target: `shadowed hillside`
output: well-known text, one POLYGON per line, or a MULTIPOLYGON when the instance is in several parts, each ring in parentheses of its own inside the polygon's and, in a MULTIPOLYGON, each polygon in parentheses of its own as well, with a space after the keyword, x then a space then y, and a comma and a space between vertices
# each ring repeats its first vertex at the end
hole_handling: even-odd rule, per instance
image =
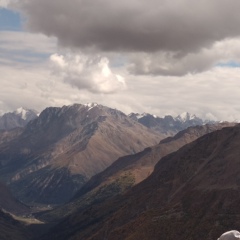
POLYGON ((167 138, 163 140, 158 144, 150 148, 150 147, 139 153, 123 157, 120 158, 104 171, 91 178, 79 191, 71 202, 63 206, 41 215, 41 219, 49 221, 55 221, 65 216, 69 215, 78 209, 83 209, 90 205, 99 203, 114 196, 124 192, 145 179, 151 174, 156 163, 164 156, 177 150, 184 145, 193 141, 203 135, 230 125, 229 123, 224 123, 220 124, 191 127, 177 134, 176 136, 167 138))
POLYGON ((24 225, 17 221, 13 219, 10 215, 5 213, 0 210, 0 239, 3 240, 31 240, 31 236, 26 229, 24 225))
POLYGON ((240 213, 239 209, 240 199, 239 189, 240 163, 240 126, 225 128, 206 135, 187 145, 176 152, 169 155, 161 159, 156 166, 153 174, 144 181, 133 188, 125 194, 117 197, 98 205, 89 208, 84 211, 73 214, 53 229, 45 239, 76 239, 95 240, 99 239, 120 240, 120 239, 133 240, 141 239, 145 240, 154 239, 182 240, 217 239, 224 232, 231 229, 238 228, 240 224, 240 213))

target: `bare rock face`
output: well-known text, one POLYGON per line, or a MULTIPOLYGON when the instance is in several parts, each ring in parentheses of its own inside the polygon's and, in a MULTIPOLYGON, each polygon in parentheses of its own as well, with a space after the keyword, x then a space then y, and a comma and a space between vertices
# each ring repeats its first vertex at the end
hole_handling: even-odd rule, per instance
POLYGON ((239 207, 240 201, 239 187, 240 165, 240 126, 224 128, 205 135, 179 149, 179 150, 164 157, 158 162, 152 174, 144 181, 134 187, 122 196, 118 196, 102 203, 75 213, 54 228, 44 239, 108 239, 114 240, 127 239, 135 240, 140 239, 144 240, 155 239, 181 240, 218 239, 221 234, 232 229, 238 229, 240 222, 240 211, 239 207))
POLYGON ((22 133, 10 141, 3 142, 0 146, 0 176, 10 187, 18 198, 25 202, 37 202, 51 204, 62 203, 72 198, 75 193, 89 178, 103 170, 121 156, 133 154, 142 150, 148 146, 154 145, 166 136, 154 132, 140 124, 134 121, 118 110, 112 109, 96 104, 80 105, 82 104, 76 104, 71 106, 65 106, 61 108, 48 108, 41 113, 38 118, 29 122, 22 133))
POLYGON ((6 143, 11 141, 12 140, 16 138, 23 132, 23 128, 13 128, 15 129, 7 130, 0 130, 0 144, 6 143))
POLYGON ((10 130, 15 128, 24 127, 32 120, 37 118, 38 117, 38 113, 34 110, 28 109, 20 108, 13 112, 6 113, 2 116, 0 116, 0 130, 10 130))

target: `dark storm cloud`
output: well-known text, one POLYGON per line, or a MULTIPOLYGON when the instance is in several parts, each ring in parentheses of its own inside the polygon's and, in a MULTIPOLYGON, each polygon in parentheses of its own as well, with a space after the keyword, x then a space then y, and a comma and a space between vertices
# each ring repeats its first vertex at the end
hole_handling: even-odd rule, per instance
POLYGON ((93 48, 100 51, 149 52, 162 51, 179 53, 178 58, 187 53, 196 51, 204 47, 211 46, 212 43, 230 37, 234 37, 240 35, 240 13, 239 15, 240 4, 240 0, 176 0, 172 1, 162 0, 123 0, 119 1, 107 0, 73 0, 69 1, 63 0, 22 0, 17 4, 26 14, 29 28, 34 31, 43 33, 50 36, 56 36, 61 44, 70 47, 89 48, 93 48))

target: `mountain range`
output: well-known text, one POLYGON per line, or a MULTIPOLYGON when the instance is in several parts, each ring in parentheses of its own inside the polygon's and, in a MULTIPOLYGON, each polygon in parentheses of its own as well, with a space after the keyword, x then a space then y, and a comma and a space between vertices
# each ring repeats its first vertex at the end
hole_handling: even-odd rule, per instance
POLYGON ((135 185, 141 182, 149 176, 150 176, 154 169, 155 164, 163 157, 177 150, 187 144, 204 135, 222 128, 225 127, 235 125, 228 123, 215 124, 191 127, 178 133, 177 135, 165 139, 155 146, 149 147, 142 151, 133 155, 121 157, 105 170, 94 176, 85 184, 82 187, 76 194, 73 200, 66 204, 47 213, 41 214, 41 220, 54 221, 68 215, 77 210, 83 209, 93 204, 102 202, 109 198, 123 193, 135 185))
POLYGON ((239 158, 240 152, 239 144, 240 140, 240 125, 225 128, 207 134, 184 146, 177 151, 170 154, 162 158, 157 164, 153 172, 146 180, 131 188, 124 194, 109 199, 103 202, 75 212, 69 216, 51 230, 43 239, 72 239, 81 239, 90 240, 105 239, 116 240, 159 239, 180 240, 217 239, 222 233, 231 229, 238 229, 240 222, 240 217, 239 206, 240 202, 239 187, 239 177, 240 173, 239 166, 240 162, 239 158))
POLYGON ((47 108, 35 119, 31 121, 20 132, 18 129, 12 130, 10 140, 3 142, 0 146, 0 173, 1 179, 7 183, 16 197, 26 203, 32 203, 59 204, 69 200, 84 183, 94 175, 102 171, 121 156, 133 154, 142 150, 148 146, 154 145, 167 135, 157 133, 134 121, 120 111, 96 104, 88 104, 86 105, 76 104, 69 106, 65 106, 61 108, 47 108))
POLYGON ((131 118, 149 128, 157 132, 166 134, 170 135, 174 135, 180 131, 181 131, 189 127, 194 126, 208 124, 214 123, 216 121, 208 120, 204 120, 198 117, 194 114, 191 114, 187 112, 184 112, 176 117, 175 117, 168 115, 161 117, 147 113, 140 114, 138 113, 132 113, 128 115, 131 118))
POLYGON ((8 124, 0 130, 0 209, 1 239, 39 239, 43 240, 58 239, 71 240, 76 239, 97 240, 101 239, 120 240, 177 239, 182 240, 215 239, 230 228, 237 228, 240 223, 238 206, 240 202, 239 191, 239 160, 240 125, 234 123, 206 121, 188 113, 184 113, 176 117, 166 116, 162 118, 149 114, 133 114, 127 115, 116 109, 112 109, 95 103, 77 104, 69 106, 47 108, 39 114, 28 115, 28 110, 21 108, 12 114, 8 124), (25 120, 25 123, 13 120, 14 116, 25 120), (33 215, 43 222, 32 219, 33 215), (23 216, 11 215, 6 212, 23 216))
MULTIPOLYGON (((29 204, 39 203, 46 204, 61 204, 71 199, 74 195, 91 177, 104 170, 120 157, 131 154, 137 153, 147 147, 154 145, 164 138, 172 135, 176 133, 180 130, 192 125, 203 124, 203 120, 195 116, 188 113, 182 115, 175 118, 168 116, 161 118, 148 114, 139 115, 135 114, 126 115, 119 110, 113 109, 94 103, 84 104, 76 104, 59 108, 50 107, 46 109, 39 114, 32 110, 28 110, 20 108, 12 113, 6 113, 0 118, 9 124, 3 125, 7 127, 0 132, 0 173, 1 179, 7 183, 16 197, 22 201, 29 204)), ((147 172, 150 174, 151 170, 147 172)))

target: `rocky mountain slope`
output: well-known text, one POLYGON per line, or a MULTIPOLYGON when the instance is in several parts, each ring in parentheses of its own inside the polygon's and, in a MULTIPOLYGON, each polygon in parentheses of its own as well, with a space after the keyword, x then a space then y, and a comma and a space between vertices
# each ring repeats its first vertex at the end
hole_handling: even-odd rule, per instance
POLYGON ((12 140, 16 138, 23 132, 23 128, 13 128, 15 129, 7 130, 0 130, 0 144, 6 143, 11 141, 12 140))
POLYGON ((240 125, 233 127, 224 128, 203 136, 191 143, 186 145, 177 151, 161 159, 157 164, 153 173, 144 181, 132 188, 124 195, 113 198, 98 205, 93 206, 83 211, 76 212, 54 228, 44 239, 76 239, 95 240, 99 239, 120 240, 135 240, 140 239, 145 240, 154 239, 183 240, 216 239, 224 232, 231 229, 238 229, 240 222, 240 212, 239 208, 240 200, 240 186, 239 182, 240 170, 240 146, 240 125))
POLYGON ((4 210, 12 213, 17 215, 28 214, 30 211, 30 209, 25 205, 20 202, 14 198, 9 190, 6 185, 0 182, 0 209, 4 209, 4 210))
POLYGON ((0 210, 0 239, 3 240, 30 240, 32 236, 29 233, 25 226, 16 220, 11 217, 12 216, 0 210))
POLYGON ((206 134, 234 124, 222 123, 220 124, 215 124, 191 127, 178 133, 176 136, 167 138, 163 140, 158 144, 152 147, 147 148, 142 152, 132 155, 125 156, 120 158, 105 170, 102 172, 94 176, 81 188, 72 201, 65 205, 42 215, 41 219, 50 221, 54 221, 65 216, 69 215, 78 209, 78 210, 83 209, 93 204, 101 202, 109 198, 122 193, 147 178, 152 172, 156 163, 163 157, 177 150, 186 144, 189 143, 206 134))
POLYGON ((0 175, 5 182, 7 182, 17 198, 28 203, 36 202, 50 204, 55 204, 62 203, 70 199, 83 184, 94 175, 102 171, 106 168, 121 156, 133 154, 142 150, 148 146, 154 145, 167 135, 157 134, 144 126, 132 120, 120 111, 95 104, 88 104, 86 105, 77 104, 70 106, 65 106, 61 108, 47 108, 34 120, 28 123, 23 132, 15 138, 0 145, 0 175))
POLYGON ((8 130, 13 129, 19 127, 24 127, 28 124, 27 123, 36 118, 37 118, 38 114, 37 111, 29 109, 19 108, 16 111, 12 112, 6 113, 2 116, 0 116, 0 130, 8 130))
POLYGON ((134 113, 129 114, 129 117, 149 128, 160 133, 168 134, 171 135, 175 135, 176 133, 185 129, 192 126, 203 125, 209 123, 214 123, 214 121, 208 120, 203 120, 195 115, 187 112, 185 112, 175 117, 168 115, 162 118, 155 115, 153 115, 146 113, 142 114, 134 113))

